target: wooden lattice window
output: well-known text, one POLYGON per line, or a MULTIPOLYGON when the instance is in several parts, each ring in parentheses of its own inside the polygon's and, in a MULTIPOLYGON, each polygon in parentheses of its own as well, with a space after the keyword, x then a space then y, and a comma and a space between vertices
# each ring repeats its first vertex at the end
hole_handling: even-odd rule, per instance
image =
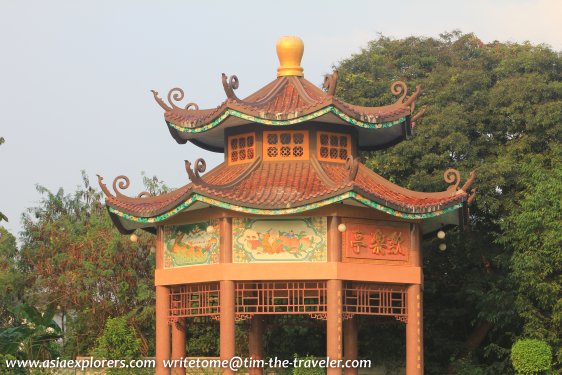
POLYGON ((172 319, 188 317, 213 316, 217 316, 220 312, 220 308, 219 283, 214 282, 212 283, 193 284, 173 286, 170 289, 170 303, 169 318, 172 319))
POLYGON ((250 162, 254 160, 256 155, 255 144, 255 133, 246 133, 228 137, 228 156, 229 164, 238 164, 250 162))
POLYGON ((309 153, 308 131, 266 131, 263 135, 263 154, 264 160, 307 160, 309 157, 309 153))
POLYGON ((241 281, 236 283, 236 313, 243 314, 313 314, 326 312, 326 281, 241 281))
POLYGON ((324 132, 317 132, 317 158, 323 161, 340 162, 342 163, 346 161, 348 156, 351 155, 351 136, 347 134, 324 132))
POLYGON ((407 289, 403 286, 389 286, 377 284, 365 283, 348 282, 344 284, 343 292, 344 296, 344 313, 384 316, 392 316, 400 320, 405 320, 407 316, 407 289))

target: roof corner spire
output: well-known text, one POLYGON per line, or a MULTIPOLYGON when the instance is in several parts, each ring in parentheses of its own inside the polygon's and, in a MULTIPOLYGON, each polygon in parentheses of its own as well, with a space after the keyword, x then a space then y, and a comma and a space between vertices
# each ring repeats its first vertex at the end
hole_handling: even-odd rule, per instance
POLYGON ((277 77, 288 76, 304 76, 303 69, 300 65, 304 51, 304 44, 301 38, 294 36, 282 36, 277 42, 276 49, 280 64, 279 68, 277 70, 277 77))

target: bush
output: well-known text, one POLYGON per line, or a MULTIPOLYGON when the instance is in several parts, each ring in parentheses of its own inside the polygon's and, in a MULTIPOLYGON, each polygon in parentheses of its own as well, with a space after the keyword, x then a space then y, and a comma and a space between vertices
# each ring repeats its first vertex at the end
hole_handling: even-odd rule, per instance
MULTIPOLYGON (((293 368, 292 374, 295 375, 325 375, 326 373, 326 369, 319 367, 304 367, 304 363, 301 367, 297 367, 293 368)), ((311 361, 317 359, 316 357, 312 356, 299 357, 295 354, 295 359, 299 360, 303 360, 307 361, 307 366, 312 366, 311 361)))
POLYGON ((517 374, 522 375, 527 375, 548 374, 552 363, 552 353, 551 349, 547 343, 543 341, 531 339, 524 339, 516 342, 513 346, 511 352, 511 358, 512 364, 517 374))
POLYGON ((21 368, 8 368, 6 362, 7 361, 12 360, 16 360, 16 357, 13 356, 9 354, 0 354, 0 375, 23 375, 26 373, 25 369, 21 368))
MULTIPOLYGON (((140 340, 137 338, 135 330, 129 325, 125 316, 121 317, 109 318, 106 323, 103 333, 97 340, 97 346, 94 352, 95 356, 107 359, 113 359, 126 360, 137 359, 141 357, 140 348, 140 340)), ((128 374, 131 372, 124 369, 111 369, 106 372, 109 374, 128 374)))
POLYGON ((455 375, 485 375, 484 369, 473 362, 472 360, 464 359, 465 360, 460 360, 455 363, 453 367, 455 368, 455 375))

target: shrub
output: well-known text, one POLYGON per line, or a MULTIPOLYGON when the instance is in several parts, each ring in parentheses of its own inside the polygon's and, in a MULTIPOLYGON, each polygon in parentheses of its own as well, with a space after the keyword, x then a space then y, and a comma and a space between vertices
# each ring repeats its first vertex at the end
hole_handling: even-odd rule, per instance
POLYGON ((311 361, 317 359, 316 357, 312 356, 299 357, 295 354, 295 359, 299 360, 303 360, 307 361, 307 367, 302 366, 293 368, 292 374, 295 375, 324 375, 326 374, 326 370, 325 368, 317 367, 308 367, 312 365, 311 361))
POLYGON ((511 352, 511 359, 513 367, 518 375, 527 375, 548 374, 552 363, 552 353, 551 349, 547 343, 543 341, 531 339, 524 339, 516 342, 513 346, 511 352))
MULTIPOLYGON (((109 359, 129 360, 136 359, 141 357, 140 348, 140 341, 137 337, 134 329, 129 325, 125 316, 112 318, 107 320, 103 333, 97 338, 97 346, 94 352, 95 356, 102 358, 109 359)), ((131 372, 124 369, 111 369, 106 372, 109 374, 128 374, 131 372)))

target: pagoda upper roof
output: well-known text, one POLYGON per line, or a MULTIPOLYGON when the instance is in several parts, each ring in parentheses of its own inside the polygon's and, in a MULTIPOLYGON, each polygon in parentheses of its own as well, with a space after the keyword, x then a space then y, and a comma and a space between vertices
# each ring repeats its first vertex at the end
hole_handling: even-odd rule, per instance
POLYGON ((406 83, 398 81, 391 84, 391 93, 401 96, 390 105, 368 107, 347 103, 335 96, 338 75, 337 71, 325 77, 323 90, 304 78, 299 64, 303 49, 300 56, 288 58, 285 51, 277 48, 281 66, 278 70, 278 77, 246 98, 241 99, 236 96, 235 91, 240 84, 236 76, 228 77, 223 73, 222 80, 227 99, 215 108, 201 109, 193 102, 181 107, 178 102, 184 100, 184 91, 177 87, 169 91, 167 104, 153 89, 154 100, 165 110, 164 116, 173 137, 179 143, 190 141, 199 146, 212 151, 223 152, 224 128, 254 123, 276 126, 292 125, 310 121, 338 124, 357 128, 359 133, 359 150, 370 150, 383 148, 405 139, 412 134, 412 115, 415 106, 414 101, 421 91, 420 86, 409 96, 406 83), (291 66, 287 69, 287 59, 297 61, 299 66, 291 66))
POLYGON ((114 219, 120 222, 122 230, 152 226, 196 205, 198 202, 235 211, 261 215, 279 215, 303 212, 340 202, 371 207, 391 215, 407 219, 423 219, 435 217, 461 208, 469 198, 467 191, 472 179, 459 189, 460 174, 453 170, 446 171, 446 181, 456 183, 444 191, 432 193, 417 192, 403 188, 383 178, 356 160, 351 160, 346 164, 321 162, 314 158, 309 160, 280 162, 257 159, 251 164, 235 165, 222 164, 203 176, 198 175, 205 170, 204 161, 198 159, 193 172, 188 161, 186 166, 191 182, 176 190, 155 197, 142 193, 136 198, 126 196, 118 190, 128 187, 129 181, 123 176, 117 177, 113 183, 114 194, 110 192, 100 176, 99 182, 106 195, 106 203, 114 219))

